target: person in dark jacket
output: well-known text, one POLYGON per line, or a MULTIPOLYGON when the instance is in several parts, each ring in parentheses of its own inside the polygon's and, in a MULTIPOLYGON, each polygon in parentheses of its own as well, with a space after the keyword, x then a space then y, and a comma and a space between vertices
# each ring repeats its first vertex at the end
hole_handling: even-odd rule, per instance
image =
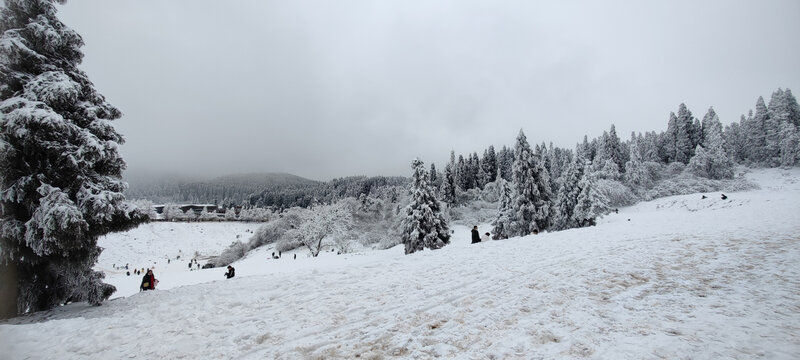
POLYGON ((148 269, 146 274, 144 275, 141 286, 140 287, 140 291, 149 290, 154 290, 158 282, 158 281, 154 276, 152 269, 148 269))
POLYGON ((471 243, 478 243, 482 240, 480 240, 480 236, 477 225, 476 227, 475 225, 474 227, 471 231, 472 235, 472 239, 471 243))
POLYGON ((231 278, 235 276, 235 268, 229 265, 227 268, 228 270, 225 274, 226 278, 230 279, 231 278))

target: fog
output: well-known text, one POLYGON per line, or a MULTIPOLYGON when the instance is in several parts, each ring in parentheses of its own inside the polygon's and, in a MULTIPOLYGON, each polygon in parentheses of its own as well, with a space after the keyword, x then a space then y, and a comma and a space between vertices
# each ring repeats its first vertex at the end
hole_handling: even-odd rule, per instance
POLYGON ((800 91, 800 73, 797 66, 800 53, 800 2, 794 0, 756 1, 671 1, 667 2, 585 1, 534 2, 530 1, 412 1, 380 2, 354 1, 133 1, 73 0, 59 7, 59 18, 85 38, 83 67, 100 92, 125 115, 114 123, 128 141, 120 148, 130 173, 155 171, 208 176, 232 173, 285 172, 319 180, 350 175, 409 175, 413 157, 443 165, 452 149, 459 153, 481 152, 490 145, 512 145, 520 128, 532 143, 549 142, 571 148, 585 136, 596 137, 613 124, 624 141, 632 131, 664 131, 669 114, 683 101, 698 118, 712 106, 726 125, 753 108, 758 95, 767 98, 779 87, 800 91))

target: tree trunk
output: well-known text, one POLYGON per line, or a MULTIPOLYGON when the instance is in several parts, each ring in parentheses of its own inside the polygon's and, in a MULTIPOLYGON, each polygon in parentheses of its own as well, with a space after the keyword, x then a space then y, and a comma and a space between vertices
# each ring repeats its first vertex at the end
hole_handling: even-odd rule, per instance
POLYGON ((16 274, 17 270, 15 263, 9 262, 7 265, 0 264, 0 319, 4 319, 14 317, 18 315, 18 293, 17 278, 16 274))

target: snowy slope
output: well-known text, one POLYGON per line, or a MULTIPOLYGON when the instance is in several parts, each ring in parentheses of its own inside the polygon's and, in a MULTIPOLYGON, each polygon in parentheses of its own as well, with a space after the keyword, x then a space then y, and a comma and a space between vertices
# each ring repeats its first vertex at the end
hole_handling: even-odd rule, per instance
MULTIPOLYGON (((196 257, 202 266, 208 257, 217 255, 235 241, 247 242, 261 223, 235 222, 151 222, 126 232, 108 234, 98 239, 98 245, 104 248, 95 268, 106 273, 106 282, 116 286, 118 290, 111 298, 131 295, 138 292, 140 277, 126 275, 125 265, 128 264, 131 272, 135 268, 152 268, 159 277, 166 274, 180 275, 189 272, 189 261, 196 257)), ((193 277, 189 275, 186 284, 201 282, 201 278, 194 282, 190 281, 193 277)))
POLYGON ((98 308, 79 303, 0 324, 0 337, 9 358, 104 358, 241 358, 245 359, 390 358, 528 359, 543 358, 638 359, 661 358, 800 358, 800 207, 800 170, 759 170, 747 175, 762 186, 760 190, 729 194, 725 201, 717 194, 675 196, 639 204, 602 219, 596 227, 470 245, 468 228, 457 226, 453 243, 443 249, 404 256, 401 248, 338 256, 327 253, 316 259, 286 253, 281 260, 267 260, 271 249, 263 249, 236 263, 237 278, 224 280, 222 269, 156 274, 161 280, 160 289, 113 300, 98 308))

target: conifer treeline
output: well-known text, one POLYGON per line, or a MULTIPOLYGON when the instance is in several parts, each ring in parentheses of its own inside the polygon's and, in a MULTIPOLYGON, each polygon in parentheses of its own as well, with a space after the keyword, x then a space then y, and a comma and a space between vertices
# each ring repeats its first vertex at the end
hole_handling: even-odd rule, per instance
POLYGON ((724 128, 713 108, 709 108, 701 120, 695 117, 685 104, 680 104, 676 113, 669 113, 666 131, 659 132, 632 133, 629 140, 621 142, 614 125, 600 136, 589 140, 586 135, 574 150, 539 144, 531 148, 522 130, 513 149, 504 147, 496 153, 494 146, 489 146, 480 158, 477 152, 463 156, 452 153, 443 173, 438 173, 432 164, 430 172, 430 181, 447 205, 456 206, 460 204, 460 195, 472 189, 482 189, 489 183, 500 182, 501 204, 495 224, 495 238, 528 234, 534 230, 554 230, 593 225, 597 217, 610 211, 608 194, 623 187, 632 193, 641 195, 654 186, 665 167, 674 164, 694 175, 710 179, 729 179, 733 177, 733 167, 736 163, 756 167, 796 166, 800 157, 800 107, 789 89, 778 89, 773 93, 768 106, 760 96, 752 112, 724 128))

